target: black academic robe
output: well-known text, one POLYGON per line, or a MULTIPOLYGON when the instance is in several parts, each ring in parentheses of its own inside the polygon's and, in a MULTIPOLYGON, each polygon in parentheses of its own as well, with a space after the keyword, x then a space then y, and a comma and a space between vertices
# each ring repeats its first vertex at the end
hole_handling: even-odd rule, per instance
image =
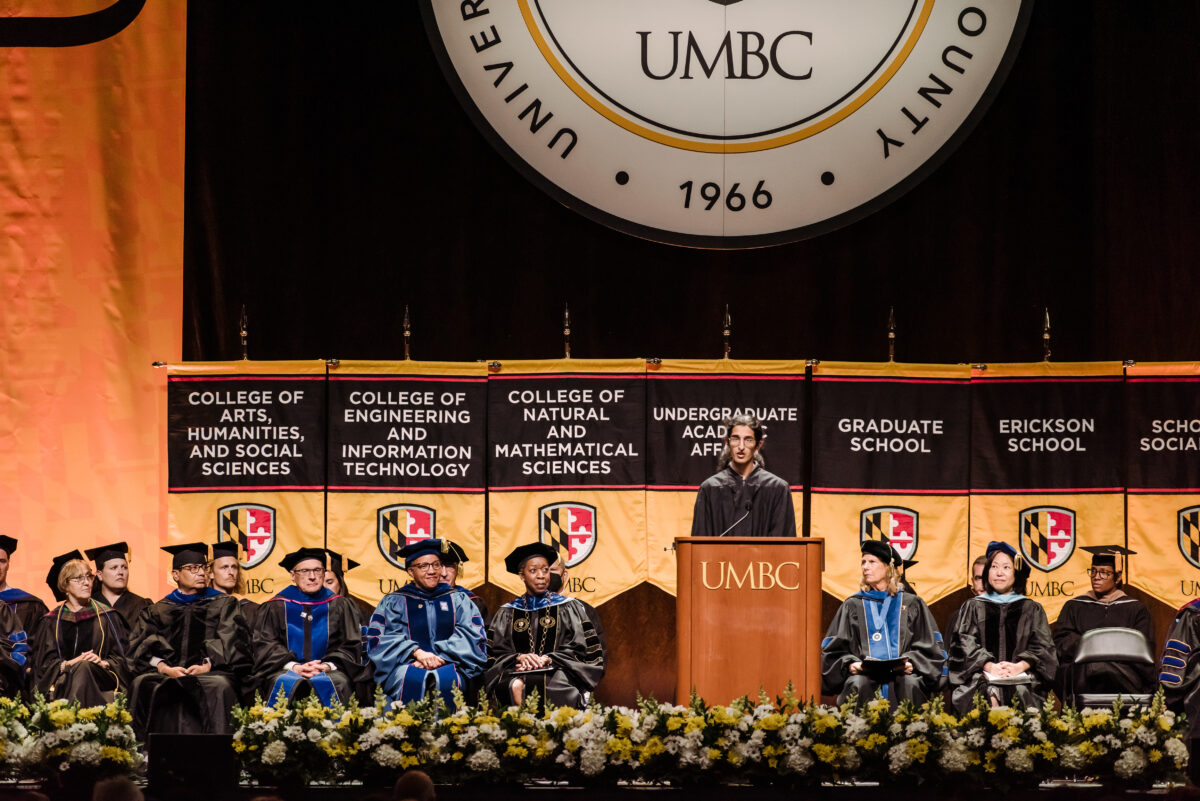
POLYGON ((112 699, 106 693, 129 690, 127 666, 128 630, 124 617, 106 604, 97 601, 73 612, 64 603, 39 620, 31 641, 36 687, 48 699, 65 699, 78 702, 85 707, 102 705, 112 699), (107 668, 85 660, 69 665, 63 664, 90 650, 109 663, 107 668))
POLYGON ((13 696, 21 693, 26 688, 26 676, 32 665, 31 651, 27 636, 16 614, 6 604, 0 604, 0 695, 13 696))
POLYGON ((268 703, 273 703, 281 690, 288 699, 296 697, 297 692, 314 692, 328 706, 336 700, 348 701, 363 673, 362 656, 362 634, 357 609, 350 598, 335 595, 325 587, 310 596, 295 587, 289 587, 259 607, 253 635, 254 671, 251 683, 268 703), (289 669, 289 663, 304 663, 315 659, 331 664, 335 669, 309 680, 303 679, 289 669))
POLYGON ((257 616, 260 608, 259 604, 247 598, 239 598, 239 608, 249 630, 252 634, 255 628, 257 616))
POLYGON ((131 639, 131 655, 135 725, 141 732, 224 733, 232 731, 231 707, 238 701, 242 684, 248 677, 251 665, 248 631, 237 598, 209 588, 189 596, 177 590, 145 610, 131 639), (155 659, 164 661, 170 667, 188 667, 209 661, 211 671, 199 675, 170 678, 157 672, 155 659))
POLYGON ((488 607, 486 603, 474 590, 466 588, 456 584, 453 589, 466 593, 479 611, 481 620, 486 627, 490 616, 488 607))
POLYGON ((1139 630, 1145 637, 1151 653, 1155 653, 1153 624, 1149 612, 1143 603, 1122 593, 1115 600, 1104 602, 1097 600, 1089 593, 1069 600, 1065 603, 1052 631, 1059 664, 1057 688, 1064 699, 1073 688, 1075 692, 1117 693, 1153 693, 1156 671, 1155 666, 1115 662, 1100 662, 1084 665, 1077 671, 1073 671, 1073 663, 1084 632, 1100 628, 1119 627, 1139 630))
POLYGON ((760 467, 756 468, 744 479, 729 466, 707 479, 700 485, 695 504, 691 533, 693 537, 726 535, 733 537, 762 537, 797 536, 794 508, 789 487, 786 481, 760 467))
POLYGON ((949 652, 949 680, 952 687, 952 704, 961 715, 972 709, 974 694, 992 695, 1005 705, 1015 703, 1025 707, 1042 706, 1055 678, 1058 662, 1048 621, 1041 604, 1025 597, 1008 603, 992 601, 987 594, 969 599, 960 610, 955 630, 951 633, 949 652), (984 665, 989 662, 1015 662, 1024 660, 1029 663, 1030 684, 989 686, 984 673, 984 665))
MULTIPOLYGON (((115 603, 110 604, 111 608, 121 614, 130 632, 137 624, 143 611, 152 603, 148 598, 126 591, 120 595, 115 603)), ((107 602, 107 596, 97 595, 97 600, 107 602)))
POLYGON ((0 599, 17 617, 21 624, 21 628, 27 633, 32 632, 36 627, 37 622, 48 612, 48 608, 42 600, 22 590, 10 587, 0 592, 0 599))
POLYGON ((1165 700, 1169 707, 1177 712, 1186 713, 1189 727, 1188 737, 1194 739, 1200 736, 1200 600, 1194 600, 1180 609, 1167 633, 1159 671, 1159 683, 1164 691, 1165 700))
POLYGON ((893 613, 890 619, 884 615, 885 594, 860 592, 844 601, 835 614, 821 645, 822 693, 839 695, 839 705, 855 693, 863 703, 873 698, 877 689, 884 689, 886 697, 899 701, 907 700, 922 704, 939 688, 945 657, 935 621, 926 604, 916 595, 903 592, 897 593, 886 607, 893 613), (851 676, 849 666, 870 657, 877 659, 905 659, 913 664, 913 674, 892 674, 886 682, 862 672, 851 676))
POLYGON ((585 705, 585 693, 590 693, 604 675, 605 659, 596 631, 582 603, 576 599, 549 592, 543 596, 523 595, 497 610, 488 629, 488 660, 484 675, 484 687, 502 704, 512 704, 510 685, 514 678, 524 679, 526 698, 536 689, 542 703, 581 708, 585 705), (520 672, 515 670, 517 655, 523 653, 534 653, 551 657, 551 668, 543 672, 520 672))

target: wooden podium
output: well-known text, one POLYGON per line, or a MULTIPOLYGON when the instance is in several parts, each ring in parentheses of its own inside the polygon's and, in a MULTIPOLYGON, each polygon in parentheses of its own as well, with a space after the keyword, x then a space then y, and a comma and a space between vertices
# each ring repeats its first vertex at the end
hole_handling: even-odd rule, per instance
POLYGON ((761 687, 772 699, 781 694, 790 679, 799 698, 820 697, 819 647, 821 639, 821 579, 824 539, 787 537, 755 538, 677 537, 677 704, 688 704, 693 688, 708 704, 725 704, 746 694, 755 699, 761 687))

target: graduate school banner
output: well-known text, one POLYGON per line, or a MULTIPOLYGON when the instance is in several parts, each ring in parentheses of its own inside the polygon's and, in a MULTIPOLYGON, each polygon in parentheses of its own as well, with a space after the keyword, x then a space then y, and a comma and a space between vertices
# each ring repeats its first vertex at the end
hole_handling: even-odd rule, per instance
POLYGON ((1127 524, 1129 548, 1137 554, 1130 557, 1128 581, 1167 603, 1178 607, 1200 596, 1200 363, 1144 363, 1126 367, 1125 450, 1127 461, 1127 524))
POLYGON ((328 381, 328 548, 361 564, 345 576, 353 595, 374 602, 409 580, 397 552, 407 544, 429 537, 446 537, 463 547, 470 560, 460 568, 459 583, 472 587, 484 583, 485 526, 487 366, 481 363, 342 361, 330 367, 328 381))
POLYGON ((1114 362, 1059 364, 1043 363, 982 365, 973 370, 972 397, 971 527, 970 560, 983 553, 989 540, 1003 540, 1016 547, 1032 567, 1027 594, 1041 603, 1052 621, 1067 599, 1090 590, 1086 572, 1091 559, 1081 546, 1124 545, 1124 486, 1122 478, 1122 363, 1114 362))
POLYGON ((648 580, 673 595, 676 591, 676 563, 673 542, 678 537, 690 535, 698 485, 717 471, 717 461, 727 432, 722 420, 735 414, 752 413, 765 425, 766 440, 762 451, 766 469, 790 483, 797 522, 802 521, 804 468, 807 462, 805 407, 805 361, 665 360, 647 365, 646 451, 647 489, 646 499, 648 580))
POLYGON ((964 586, 967 577, 968 483, 970 409, 970 369, 963 365, 822 362, 813 367, 813 466, 809 533, 826 541, 823 589, 840 598, 857 592, 861 578, 860 545, 864 539, 887 540, 910 565, 906 572, 909 583, 930 604, 964 586))
POLYGON ((271 597, 291 582, 287 572, 277 565, 285 554, 302 546, 325 547, 324 500, 326 477, 326 363, 322 360, 287 362, 234 362, 171 364, 168 369, 168 543, 237 541, 246 582, 246 596, 259 601, 271 597))
POLYGON ((506 572, 503 559, 515 546, 540 540, 557 548, 570 569, 568 592, 596 606, 646 579, 645 459, 645 362, 641 360, 567 360, 505 362, 494 367, 488 379, 489 581, 514 593, 524 592, 519 578, 506 572))

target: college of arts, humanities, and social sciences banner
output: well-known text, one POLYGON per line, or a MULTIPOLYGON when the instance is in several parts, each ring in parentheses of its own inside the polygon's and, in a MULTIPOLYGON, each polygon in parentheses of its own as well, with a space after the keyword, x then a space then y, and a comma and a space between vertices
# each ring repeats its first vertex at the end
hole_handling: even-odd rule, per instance
POLYGON ((327 548, 362 565, 346 574, 347 586, 357 597, 374 602, 409 581, 398 552, 405 545, 427 537, 446 537, 462 547, 470 560, 460 567, 459 584, 475 587, 485 579, 485 526, 487 367, 482 363, 342 361, 330 365, 328 377, 328 447, 327 548))
POLYGON ((1200 596, 1200 363, 1142 363, 1126 367, 1126 401, 1127 515, 1128 547, 1137 554, 1131 557, 1128 581, 1167 603, 1178 607, 1200 596))
POLYGON ((519 578, 506 572, 503 559, 514 547, 539 540, 556 548, 571 570, 565 591, 596 606, 646 579, 645 461, 645 361, 567 359, 495 363, 488 380, 488 580, 518 595, 525 590, 519 578))
POLYGON ((246 596, 259 601, 271 597, 291 582, 287 572, 277 564, 285 554, 303 546, 324 547, 326 364, 322 359, 305 361, 188 363, 168 365, 168 543, 237 541, 246 583, 246 596))
POLYGON ((822 588, 841 599, 858 591, 861 579, 860 546, 865 539, 887 540, 909 565, 905 577, 924 600, 930 604, 964 586, 967 573, 968 485, 970 410, 970 368, 964 365, 937 365, 821 362, 813 367, 813 463, 810 518, 810 535, 825 538, 826 562, 822 588))
POLYGON ((646 497, 648 580, 673 595, 676 591, 676 561, 673 546, 676 537, 689 536, 699 484, 717 472, 717 462, 726 432, 723 419, 746 412, 757 416, 765 429, 763 452, 765 468, 790 483, 797 524, 803 519, 803 478, 807 458, 804 398, 806 362, 800 361, 664 360, 647 364, 646 447, 647 492, 646 497))
POLYGON ((1122 467, 1122 363, 1114 362, 1060 364, 1043 362, 1022 364, 990 364, 973 369, 970 560, 983 553, 989 540, 1002 540, 1014 546, 1032 568, 1027 594, 1042 604, 1053 621, 1066 600, 1091 589, 1086 573, 1091 557, 1081 546, 1125 545, 1122 467))

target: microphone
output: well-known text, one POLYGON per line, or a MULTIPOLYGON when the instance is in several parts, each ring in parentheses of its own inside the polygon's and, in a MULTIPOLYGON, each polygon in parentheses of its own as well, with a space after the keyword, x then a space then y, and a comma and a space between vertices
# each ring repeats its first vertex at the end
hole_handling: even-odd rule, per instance
POLYGON ((748 501, 745 505, 745 512, 732 524, 717 536, 722 537, 726 535, 744 520, 750 513, 753 507, 752 502, 748 501))

